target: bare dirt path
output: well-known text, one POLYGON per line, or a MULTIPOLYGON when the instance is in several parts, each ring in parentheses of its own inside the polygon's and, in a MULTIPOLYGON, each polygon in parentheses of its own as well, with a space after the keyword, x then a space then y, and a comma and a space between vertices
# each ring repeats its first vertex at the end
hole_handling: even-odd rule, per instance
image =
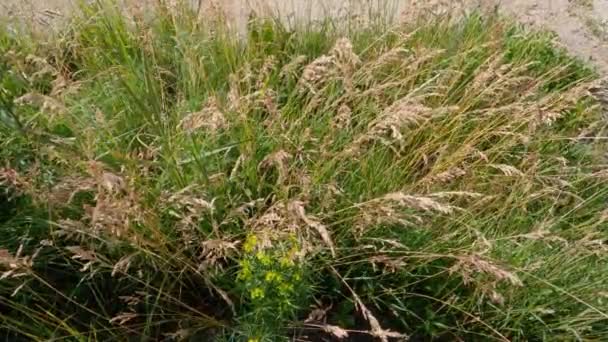
POLYGON ((608 74, 608 0, 502 0, 502 9, 514 15, 520 20, 526 23, 543 26, 557 33, 561 41, 570 52, 586 60, 590 60, 604 74, 608 74))
MULTIPOLYGON (((410 9, 414 3, 428 5, 437 5, 437 9, 456 6, 463 8, 478 6, 490 7, 498 5, 501 11, 513 15, 522 22, 547 28, 555 32, 563 45, 576 55, 593 63, 601 73, 608 74, 608 0, 462 0, 458 1, 442 0, 190 0, 197 6, 201 6, 205 10, 218 6, 224 10, 237 30, 244 30, 246 20, 253 9, 277 12, 284 18, 289 20, 304 19, 317 19, 328 15, 336 17, 357 13, 364 13, 372 6, 398 18, 410 9)), ((74 0, 0 0, 0 15, 29 18, 44 25, 59 21, 67 15, 74 0)), ((150 0, 122 0, 126 2, 141 4, 150 0)))

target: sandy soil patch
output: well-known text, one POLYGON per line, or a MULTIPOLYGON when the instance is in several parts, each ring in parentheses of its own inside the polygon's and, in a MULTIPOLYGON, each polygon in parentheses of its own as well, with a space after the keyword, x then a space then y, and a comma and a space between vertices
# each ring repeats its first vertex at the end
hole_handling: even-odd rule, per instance
MULTIPOLYGON (((202 11, 207 11, 216 6, 220 6, 236 29, 243 31, 247 19, 252 10, 271 11, 279 14, 286 20, 315 20, 326 16, 339 17, 347 15, 366 13, 372 6, 374 10, 380 10, 397 19, 410 9, 414 3, 442 3, 470 8, 476 6, 498 6, 501 10, 514 16, 523 22, 547 28, 555 32, 565 47, 574 54, 593 63, 603 74, 608 74, 608 0, 464 0, 458 1, 410 0, 241 0, 191 0, 196 7, 200 7, 202 11)), ((3 0, 0 4, 0 12, 11 17, 22 17, 42 25, 52 25, 68 15, 74 0, 3 0)), ((141 5, 147 1, 123 0, 128 3, 141 5)))

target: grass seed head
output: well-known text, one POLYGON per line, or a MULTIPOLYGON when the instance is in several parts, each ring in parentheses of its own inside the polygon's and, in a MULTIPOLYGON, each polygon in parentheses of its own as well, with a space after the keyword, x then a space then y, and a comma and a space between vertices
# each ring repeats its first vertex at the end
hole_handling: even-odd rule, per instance
POLYGON ((333 257, 335 257, 336 253, 334 245, 327 227, 317 218, 311 215, 307 214, 304 207, 304 203, 300 201, 291 201, 288 205, 288 209, 303 222, 309 227, 314 229, 318 233, 322 240, 325 244, 330 250, 333 257))
POLYGON ((280 74, 279 74, 281 78, 284 78, 297 74, 299 70, 306 61, 308 56, 304 55, 299 55, 295 57, 281 68, 280 74))
POLYGON ((190 113, 183 118, 179 124, 180 128, 188 134, 192 134, 197 132, 203 130, 209 133, 216 133, 228 127, 228 122, 218 106, 216 96, 211 96, 207 101, 204 107, 199 111, 190 113))
POLYGON ((347 105, 343 104, 338 108, 337 114, 334 118, 332 122, 332 124, 335 128, 339 130, 344 129, 350 126, 352 118, 352 111, 347 105))
POLYGON ((349 77, 353 73, 355 69, 361 62, 359 56, 354 52, 352 43, 349 39, 344 37, 338 39, 333 47, 330 52, 330 53, 333 58, 336 65, 341 71, 344 77, 349 77))
POLYGON ((331 335, 339 340, 342 340, 349 337, 349 335, 347 331, 340 327, 335 325, 323 324, 322 326, 321 324, 321 329, 325 332, 331 335))
POLYGON ((277 170, 279 176, 277 181, 280 185, 285 180, 289 172, 289 161, 292 160, 293 156, 284 150, 280 150, 266 156, 258 166, 258 169, 262 170, 267 169, 272 166, 277 170))
POLYGON ((453 181, 466 175, 466 171, 459 167, 454 167, 445 171, 429 177, 425 178, 425 183, 431 184, 434 183, 449 183, 453 181))
POLYGON ((479 255, 473 254, 465 256, 460 256, 456 257, 457 263, 448 270, 452 274, 456 273, 462 276, 464 284, 466 284, 471 282, 475 273, 481 273, 493 277, 496 282, 504 281, 514 286, 522 287, 523 283, 518 276, 514 273, 500 267, 479 255))
POLYGON ((324 55, 317 58, 307 65, 305 67, 300 78, 299 83, 301 89, 307 89, 313 93, 325 82, 329 79, 333 72, 333 67, 336 59, 332 56, 328 56, 324 55))

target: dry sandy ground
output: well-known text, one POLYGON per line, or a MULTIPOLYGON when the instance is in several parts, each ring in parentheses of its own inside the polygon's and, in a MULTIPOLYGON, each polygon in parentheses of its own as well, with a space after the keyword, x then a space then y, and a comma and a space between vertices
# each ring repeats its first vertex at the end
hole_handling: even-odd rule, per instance
MULTIPOLYGON (((608 0, 462 0, 458 1, 442 0, 214 0, 190 0, 204 11, 220 4, 236 29, 242 31, 251 10, 278 12, 286 20, 309 19, 317 19, 328 15, 336 17, 366 12, 371 6, 397 18, 412 9, 412 4, 442 3, 465 8, 481 5, 487 7, 498 5, 501 10, 514 16, 526 23, 545 27, 556 32, 563 44, 573 53, 584 59, 592 61, 602 73, 608 74, 608 0)), ((0 15, 19 16, 27 17, 45 25, 59 21, 69 14, 69 9, 74 0, 0 0, 0 15)), ((141 4, 151 0, 121 0, 141 4)))

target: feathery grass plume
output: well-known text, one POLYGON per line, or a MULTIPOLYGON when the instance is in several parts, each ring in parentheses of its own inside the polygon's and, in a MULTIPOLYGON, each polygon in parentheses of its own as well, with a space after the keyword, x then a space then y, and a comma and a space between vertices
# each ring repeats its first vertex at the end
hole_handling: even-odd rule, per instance
POLYGON ((201 247, 201 253, 198 258, 201 261, 198 267, 198 270, 205 271, 215 268, 221 269, 226 262, 227 264, 228 258, 235 256, 237 253, 237 246, 241 241, 231 241, 219 239, 214 239, 212 240, 207 240, 202 242, 201 247))
POLYGON ((89 177, 77 176, 63 178, 55 184, 50 191, 48 198, 49 204, 59 206, 69 206, 72 202, 77 194, 80 193, 94 191, 97 185, 94 179, 89 177))
POLYGON ((298 82, 300 89, 304 90, 305 89, 314 94, 319 87, 331 77, 334 72, 334 56, 323 55, 317 58, 307 65, 306 65, 298 82))
POLYGON ((352 75, 356 68, 361 63, 360 59, 354 52, 352 44, 349 39, 344 37, 337 40, 328 55, 323 55, 317 58, 307 65, 306 65, 298 82, 300 89, 306 89, 314 94, 327 82, 337 76, 339 70, 347 88, 352 90, 352 75))
POLYGON ((197 190, 195 186, 189 186, 176 192, 166 192, 162 194, 160 201, 161 207, 168 211, 170 215, 179 220, 176 226, 177 231, 181 234, 183 243, 187 246, 198 245, 200 242, 200 238, 198 235, 198 226, 201 220, 214 212, 214 203, 203 198, 197 190))
POLYGON ((361 62, 360 58, 354 52, 352 43, 349 38, 343 37, 337 40, 329 53, 335 58, 336 63, 340 69, 344 72, 352 72, 351 68, 353 68, 361 62))
POLYGON ((384 271, 391 273, 395 273, 406 265, 405 258, 403 257, 398 257, 392 258, 388 256, 384 255, 376 255, 369 258, 368 257, 368 261, 372 264, 375 272, 377 265, 381 265, 384 271))
POLYGON ((373 201, 394 203, 395 204, 402 207, 407 207, 422 211, 424 212, 433 211, 444 214, 450 214, 454 211, 454 207, 439 202, 428 196, 422 196, 410 195, 399 192, 387 194, 377 199, 371 200, 373 201))
POLYGON ((282 184, 286 178, 289 172, 289 167, 288 162, 293 158, 291 154, 283 150, 279 150, 270 154, 263 159, 258 166, 258 170, 268 170, 269 167, 272 166, 277 170, 278 176, 277 183, 282 184))
POLYGON ((605 169, 593 172, 590 176, 595 177, 602 180, 608 180, 608 168, 605 169))
POLYGON ((280 114, 277 103, 277 95, 275 91, 271 89, 266 89, 264 93, 262 101, 267 112, 270 114, 266 123, 266 125, 270 125, 274 121, 280 119, 280 114))
POLYGON ((117 315, 113 317, 109 320, 109 323, 114 324, 120 325, 124 325, 130 321, 137 318, 139 316, 137 313, 131 312, 122 312, 117 315))
POLYGON ((316 305, 313 310, 309 313, 305 321, 304 320, 305 323, 318 322, 324 321, 326 320, 328 311, 334 306, 330 305, 327 307, 320 306, 316 305))
POLYGON ((334 127, 339 130, 344 129, 350 126, 351 125, 352 117, 352 110, 347 105, 343 104, 338 108, 338 109, 335 117, 333 118, 332 123, 333 127, 334 127))
POLYGON ((5 187, 7 195, 9 190, 13 191, 17 195, 21 193, 28 187, 27 182, 15 169, 11 168, 3 167, 5 168, 0 168, 0 185, 5 187))
POLYGON ((37 248, 31 256, 24 255, 24 245, 22 242, 13 256, 7 249, 0 249, 0 271, 4 271, 0 275, 0 280, 7 284, 12 284, 11 280, 16 280, 20 282, 19 285, 16 285, 10 294, 11 298, 16 296, 27 284, 31 277, 28 276, 35 275, 34 265, 34 261, 42 250, 42 247, 37 248))
POLYGON ((266 57, 261 67, 258 72, 257 77, 255 89, 258 90, 266 88, 267 83, 269 82, 269 78, 275 70, 277 66, 277 58, 273 55, 266 57))
POLYGON ((337 68, 345 79, 349 80, 356 67, 361 61, 358 56, 354 53, 352 44, 348 38, 339 38, 336 42, 328 55, 324 55, 317 58, 305 66, 299 81, 300 86, 308 89, 311 93, 315 94, 317 89, 330 79, 336 76, 337 68))
POLYGON ((466 175, 466 171, 459 167, 452 167, 445 171, 439 173, 435 175, 431 175, 424 178, 423 182, 428 184, 437 183, 449 183, 453 181, 466 175))
POLYGON ((471 283, 475 274, 478 273, 484 274, 492 277, 497 282, 503 281, 515 286, 522 287, 523 283, 518 276, 514 273, 500 267, 488 260, 483 258, 481 255, 471 254, 472 255, 460 256, 455 256, 456 262, 449 270, 450 274, 457 274, 461 276, 465 284, 471 283))
POLYGON ((595 99, 599 104, 604 118, 608 120, 608 78, 603 78, 592 82, 589 84, 587 90, 589 95, 595 99))
POLYGON ((317 231, 322 240, 327 246, 330 250, 333 257, 336 255, 334 244, 332 240, 329 232, 326 226, 317 218, 305 212, 304 203, 300 201, 291 201, 288 205, 288 209, 293 213, 303 222, 311 228, 317 231))
POLYGON ((239 79, 237 74, 234 73, 229 75, 229 90, 227 95, 228 107, 229 111, 239 112, 239 113, 244 111, 244 105, 242 102, 242 95, 241 95, 239 79))
POLYGON ((383 225, 390 225, 413 226, 417 223, 421 223, 423 221, 421 217, 415 214, 405 214, 396 207, 388 205, 380 205, 378 202, 365 205, 365 209, 359 211, 354 219, 355 220, 354 225, 355 231, 359 236, 371 228, 383 225))
POLYGON ((406 65, 413 60, 414 56, 409 50, 401 46, 396 46, 383 53, 375 59, 373 59, 365 64, 361 69, 361 73, 373 71, 374 69, 392 65, 392 64, 399 63, 398 65, 406 65))
POLYGON ((135 192, 132 186, 125 181, 122 177, 107 170, 105 164, 94 161, 88 162, 88 171, 91 177, 83 185, 87 186, 87 191, 94 183, 96 188, 95 193, 95 205, 83 204, 84 212, 83 218, 90 226, 91 233, 95 236, 102 237, 100 236, 119 238, 135 238, 131 229, 131 225, 144 221, 144 210, 140 202, 140 195, 135 192))
POLYGON ((452 214, 457 207, 438 201, 434 198, 436 194, 424 195, 409 195, 402 192, 394 192, 363 202, 354 205, 358 210, 358 214, 354 224, 360 234, 369 228, 383 224, 396 224, 404 226, 413 226, 414 222, 421 223, 423 220, 420 215, 433 213, 445 215, 452 214), (409 209, 415 212, 405 211, 402 209, 409 209))
POLYGON ((131 225, 141 220, 141 216, 142 210, 136 202, 129 198, 113 198, 102 196, 97 198, 97 204, 93 207, 89 206, 85 206, 85 218, 91 225, 93 234, 100 236, 114 236, 118 238, 125 238, 131 234, 131 225))
MULTIPOLYGON (((83 243, 91 235, 87 232, 91 229, 83 222, 79 220, 69 219, 61 219, 54 223, 55 229, 52 233, 52 237, 77 240, 83 243)), ((92 235, 99 236, 99 234, 94 231, 92 235)), ((85 211, 87 208, 85 206, 85 211)))
POLYGON ((312 236, 320 236, 322 241, 332 254, 335 253, 333 244, 326 226, 316 217, 305 212, 304 202, 294 200, 286 202, 278 202, 274 203, 261 214, 246 220, 245 224, 248 232, 255 234, 256 239, 255 250, 263 250, 275 248, 294 237, 297 237, 299 248, 290 255, 290 258, 301 261, 310 253, 315 251, 324 250, 324 248, 313 248, 319 246, 314 242, 319 241, 312 236), (315 233, 310 233, 312 229, 315 233))
POLYGON ((503 164, 488 164, 489 167, 493 168, 502 172, 505 176, 512 177, 522 177, 526 175, 522 172, 522 171, 515 167, 511 165, 503 164))
MULTIPOLYGON (((535 96, 540 92, 540 84, 530 77, 526 75, 532 66, 530 65, 524 65, 515 67, 511 64, 503 64, 503 56, 496 56, 490 63, 486 70, 479 74, 473 82, 467 89, 465 102, 469 102, 469 108, 473 106, 486 108, 494 114, 502 112, 494 109, 502 107, 504 103, 508 103, 507 108, 520 106, 521 108, 522 103, 535 96), (524 95, 520 94, 524 91, 524 95)), ((523 118, 527 118, 522 114, 515 110, 506 114, 519 115, 523 118)))
POLYGON ((413 50, 413 57, 411 63, 406 66, 406 70, 417 71, 424 70, 426 65, 432 63, 433 60, 443 55, 446 51, 443 49, 422 48, 413 50))
POLYGON ((237 70, 228 76, 229 86, 227 97, 227 109, 236 113, 241 122, 246 122, 251 118, 247 116, 253 111, 260 109, 270 114, 265 123, 269 124, 278 118, 280 112, 278 104, 279 95, 271 86, 269 77, 274 71, 278 63, 274 57, 265 60, 260 70, 252 70, 253 67, 247 62, 237 70), (256 72, 257 77, 253 76, 256 72))
MULTIPOLYGON (((250 248, 244 246, 244 248, 254 250, 263 250, 272 248, 274 245, 274 241, 279 241, 285 238, 291 234, 297 233, 298 228, 292 221, 287 212, 286 205, 282 202, 278 202, 273 204, 263 212, 256 216, 247 218, 245 224, 247 227, 247 231, 255 236, 255 244, 250 248)), ((239 208, 239 212, 243 208, 254 206, 256 203, 247 203, 239 208)))
POLYGON ((299 75, 299 69, 303 66, 307 59, 307 55, 299 55, 293 58, 281 68, 279 75, 281 78, 285 78, 297 75, 299 75))
POLYGON ((370 329, 367 333, 383 342, 388 342, 390 338, 407 339, 410 337, 405 334, 400 333, 386 329, 383 329, 378 320, 374 315, 371 310, 368 309, 361 299, 339 274, 333 269, 332 269, 337 276, 341 279, 344 284, 349 290, 352 296, 354 301, 357 308, 361 313, 364 319, 369 323, 370 329))
POLYGON ((605 257, 608 253, 608 243, 602 238, 600 233, 594 232, 586 235, 581 239, 576 241, 574 244, 574 248, 599 257, 605 257))
POLYGON ((524 239, 553 242, 558 242, 563 244, 567 244, 569 242, 563 238, 556 235, 542 226, 532 231, 532 232, 515 236, 514 238, 524 239))
POLYGON ((0 280, 18 278, 25 276, 31 273, 34 262, 40 250, 39 248, 32 256, 24 255, 24 245, 20 244, 14 255, 10 253, 10 251, 6 249, 0 249, 0 266, 4 271, 0 276, 0 280))
POLYGON ((216 133, 224 129, 229 125, 224 115, 218 106, 217 99, 215 96, 210 96, 207 100, 204 106, 200 111, 187 114, 179 123, 179 127, 188 134, 191 134, 199 131, 202 129, 209 133, 216 133))
POLYGON ((111 276, 114 277, 120 274, 126 274, 131 266, 133 259, 136 256, 133 254, 129 254, 131 255, 126 255, 122 257, 119 261, 115 263, 112 269, 111 276))
POLYGON ((330 52, 331 56, 333 56, 335 65, 340 71, 343 83, 345 88, 348 93, 352 93, 354 90, 353 79, 353 75, 357 68, 361 64, 361 60, 358 55, 354 52, 352 43, 348 38, 342 37, 337 40, 330 52))
POLYGON ((80 261, 84 263, 82 267, 79 271, 81 272, 85 272, 89 270, 93 271, 92 266, 96 263, 100 262, 95 252, 90 250, 85 249, 80 246, 70 246, 65 248, 72 254, 72 259, 80 261))
POLYGON ((50 94, 50 98, 56 98, 63 95, 68 92, 74 92, 77 85, 59 73, 51 83, 52 88, 50 94))
POLYGON ((482 193, 467 191, 441 191, 443 192, 438 192, 427 194, 427 196, 438 199, 458 199, 456 198, 465 199, 479 199, 483 200, 485 198, 492 197, 490 196, 486 196, 482 193))
POLYGON ((34 81, 42 79, 47 76, 55 77, 58 73, 57 69, 50 64, 46 59, 32 54, 28 54, 25 59, 25 62, 33 67, 34 72, 32 73, 31 77, 34 81))
POLYGON ((345 153, 349 155, 358 153, 368 144, 375 141, 379 141, 388 146, 392 146, 395 142, 399 144, 403 141, 403 137, 402 133, 404 129, 417 125, 430 118, 433 114, 433 109, 414 102, 409 98, 405 98, 395 102, 388 107, 374 120, 369 124, 366 132, 355 140, 345 149, 345 153))
POLYGON ((32 93, 27 93, 18 98, 13 101, 17 105, 29 105, 41 108, 43 112, 51 114, 51 119, 55 118, 56 115, 60 115, 65 113, 66 109, 64 105, 57 100, 49 96, 34 92, 30 92, 32 93))
POLYGON ((540 109, 538 112, 538 122, 544 125, 551 125, 554 123, 564 115, 560 112, 549 110, 540 109))
POLYGON ((477 73, 475 77, 472 81, 467 90, 477 92, 482 91, 488 87, 499 75, 499 69, 501 68, 505 69, 510 67, 508 65, 504 65, 504 59, 501 53, 496 53, 489 57, 480 68, 482 68, 483 71, 477 73))
POLYGON ((321 329, 326 332, 330 334, 336 338, 340 340, 342 340, 349 337, 349 335, 347 331, 338 326, 334 325, 325 324, 320 326, 321 329))
POLYGON ((101 172, 101 176, 98 180, 100 185, 103 187, 108 194, 113 194, 121 192, 125 189, 125 183, 122 177, 110 172, 101 172))

